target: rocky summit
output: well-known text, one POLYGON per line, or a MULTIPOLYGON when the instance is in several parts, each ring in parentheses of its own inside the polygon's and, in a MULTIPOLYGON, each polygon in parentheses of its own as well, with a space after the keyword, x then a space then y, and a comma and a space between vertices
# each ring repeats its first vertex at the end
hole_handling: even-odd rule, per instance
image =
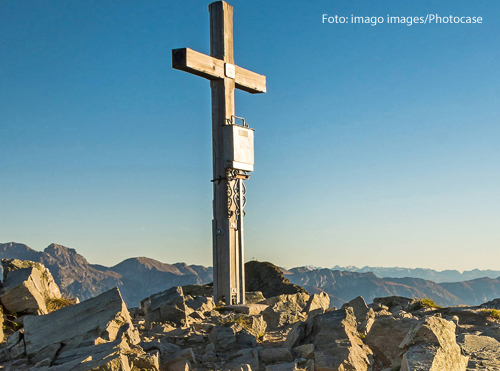
POLYGON ((211 285, 188 285, 169 288, 143 298, 139 307, 127 307, 119 288, 115 287, 81 302, 62 293, 49 269, 39 262, 15 259, 2 259, 4 277, 0 295, 2 330, 0 334, 0 370, 39 371, 210 371, 299 371, 500 371, 500 299, 495 299, 478 306, 457 306, 441 307, 431 300, 394 296, 375 298, 369 304, 361 295, 345 303, 338 309, 330 304, 330 295, 320 291, 312 293, 297 285, 290 283, 281 270, 270 263, 250 262, 246 271, 252 291, 247 292, 247 304, 229 306, 214 301, 211 285))

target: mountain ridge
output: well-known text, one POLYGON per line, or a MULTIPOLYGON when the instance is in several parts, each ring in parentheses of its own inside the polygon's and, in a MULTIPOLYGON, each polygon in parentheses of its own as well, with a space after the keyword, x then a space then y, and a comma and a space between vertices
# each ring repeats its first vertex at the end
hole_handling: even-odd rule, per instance
POLYGON ((140 301, 146 297, 174 286, 182 285, 207 283, 211 281, 211 275, 201 269, 199 265, 192 268, 184 263, 168 264, 144 257, 128 258, 112 267, 108 267, 98 264, 90 264, 82 255, 78 254, 75 249, 52 243, 42 251, 37 251, 22 243, 8 242, 10 243, 0 243, 0 258, 30 260, 44 264, 50 271, 61 290, 65 295, 83 300, 93 297, 114 287, 119 287, 126 303, 130 306, 138 306, 140 301), (201 278, 196 272, 201 273, 201 278))
POLYGON ((408 277, 421 278, 433 281, 437 283, 448 282, 458 282, 471 280, 473 279, 486 277, 491 278, 496 278, 500 277, 500 270, 493 270, 489 269, 485 270, 474 269, 461 272, 457 270, 447 270, 439 271, 428 268, 416 268, 394 267, 379 267, 365 266, 361 268, 352 265, 343 267, 337 265, 330 269, 335 270, 358 272, 360 273, 367 272, 371 272, 382 278, 401 278, 408 277))
MULTIPOLYGON (((126 259, 111 267, 98 264, 91 264, 74 249, 53 243, 42 251, 37 251, 22 243, 0 243, 0 258, 14 258, 39 262, 45 265, 51 272, 64 294, 84 300, 95 296, 114 287, 119 287, 128 306, 138 306, 139 302, 146 297, 174 286, 181 286, 195 284, 205 284, 212 281, 212 268, 199 265, 190 265, 181 262, 173 264, 164 263, 147 257, 135 257, 126 259)), ((303 287, 311 293, 324 291, 330 296, 332 305, 339 306, 358 296, 363 296, 368 302, 377 297, 390 296, 427 297, 444 306, 464 304, 475 305, 500 297, 500 277, 481 277, 465 281, 440 283, 419 277, 381 277, 373 272, 359 272, 360 268, 353 267, 345 271, 326 268, 316 268, 309 266, 281 269, 286 278, 292 283, 303 287)), ((419 274, 423 271, 437 272, 426 269, 420 269, 419 274)), ((395 268, 400 272, 405 271, 400 268, 395 268)), ((476 269, 470 272, 482 272, 476 269)), ((415 270, 407 269, 410 273, 415 270)))

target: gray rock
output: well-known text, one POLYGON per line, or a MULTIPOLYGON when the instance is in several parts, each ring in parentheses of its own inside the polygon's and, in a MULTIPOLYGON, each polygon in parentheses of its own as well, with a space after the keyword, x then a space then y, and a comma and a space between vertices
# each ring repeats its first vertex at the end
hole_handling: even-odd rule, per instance
POLYGON ((283 344, 283 347, 288 348, 293 348, 297 346, 302 339, 304 339, 305 335, 305 323, 301 321, 294 324, 292 326, 283 344))
POLYGON ((191 368, 191 364, 195 362, 195 357, 192 348, 188 348, 179 351, 174 354, 168 358, 164 360, 162 359, 162 366, 169 370, 176 370, 178 369, 183 370, 187 367, 191 368))
POLYGON ((384 307, 386 307, 391 311, 397 310, 399 309, 408 310, 414 306, 414 305, 420 301, 419 299, 410 298, 398 296, 387 296, 389 297, 375 298, 373 301, 374 303, 379 304, 384 307))
POLYGON ((212 296, 207 297, 201 296, 194 298, 190 300, 186 300, 185 303, 186 306, 194 310, 202 313, 209 312, 215 309, 216 307, 214 300, 212 296))
POLYGON ((225 350, 235 345, 237 340, 235 331, 232 327, 216 326, 212 328, 212 329, 209 335, 209 339, 215 346, 216 350, 220 351, 221 350, 225 350))
POLYGON ((259 291, 267 298, 275 297, 276 296, 286 294, 307 293, 307 291, 301 287, 293 284, 287 279, 279 268, 271 263, 267 262, 250 261, 245 264, 245 284, 247 292, 259 291))
POLYGON ((144 370, 153 371, 160 371, 160 362, 159 364, 160 356, 160 352, 157 350, 153 350, 143 354, 138 355, 138 356, 133 358, 131 365, 132 369, 144 370))
POLYGON ((52 344, 64 343, 66 350, 79 346, 85 342, 93 343, 99 339, 110 342, 125 336, 130 344, 137 344, 140 340, 137 332, 133 326, 127 309, 118 289, 114 288, 96 297, 75 305, 63 308, 43 316, 27 316, 24 321, 25 327, 24 339, 26 346, 26 352, 29 357, 33 357, 46 347, 52 344))
POLYGON ((42 371, 39 369, 51 367, 50 366, 52 362, 53 361, 49 358, 45 358, 47 359, 42 360, 34 365, 30 370, 35 370, 42 371))
POLYGON ((46 359, 50 359, 50 362, 54 361, 55 358, 58 351, 61 349, 62 345, 59 343, 54 343, 56 344, 51 344, 45 347, 38 352, 32 357, 29 360, 31 364, 35 364, 42 361, 46 359))
POLYGON ((245 300, 246 304, 254 304, 259 303, 265 300, 266 299, 262 293, 263 292, 258 291, 248 292, 248 290, 245 294, 245 300))
POLYGON ((6 348, 9 349, 10 349, 16 345, 23 339, 24 333, 24 329, 22 329, 15 332, 7 338, 6 344, 6 348))
POLYGON ((84 347, 74 348, 62 351, 58 356, 49 371, 86 371, 90 370, 127 371, 131 369, 129 360, 126 354, 130 353, 130 349, 124 340, 117 340, 117 341, 84 347))
POLYGON ((145 315, 145 319, 147 323, 156 322, 168 322, 178 326, 187 326, 187 309, 184 298, 182 287, 178 287, 173 287, 169 289, 151 296, 141 301, 141 309, 145 315))
POLYGON ((264 319, 262 315, 252 315, 247 317, 246 318, 245 325, 245 329, 255 336, 257 338, 261 338, 264 334, 266 330, 267 326, 267 322, 264 319))
POLYGON ((461 371, 465 371, 468 363, 468 358, 463 356, 455 338, 455 324, 442 318, 436 317, 426 317, 418 322, 408 333, 400 345, 401 349, 406 350, 402 360, 401 371, 432 370, 461 371))
POLYGON ((267 364, 271 364, 287 362, 293 362, 293 357, 290 351, 286 348, 266 348, 260 352, 260 358, 263 363, 267 364))
POLYGON ((357 321, 359 322, 363 322, 365 320, 370 309, 367 305, 363 297, 359 296, 354 299, 350 301, 342 306, 342 309, 345 309, 346 307, 350 307, 352 308, 357 321))
POLYGON ((289 363, 285 363, 269 365, 266 366, 265 371, 293 371, 297 370, 295 363, 291 362, 289 363))
POLYGON ((182 349, 177 345, 170 343, 164 339, 155 339, 148 342, 143 341, 138 344, 144 351, 148 352, 154 350, 159 350, 161 354, 165 357, 175 353, 182 349))
POLYGON ((310 296, 304 292, 291 295, 282 295, 268 299, 264 303, 269 306, 262 313, 263 317, 266 322, 268 327, 273 329, 282 327, 286 325, 292 324, 298 321, 306 319, 306 315, 303 313, 304 309, 309 301, 310 296))
POLYGON ((216 353, 212 350, 207 350, 202 356, 202 360, 203 362, 212 363, 217 361, 218 359, 216 353))
POLYGON ((467 370, 479 370, 483 371, 494 370, 500 370, 500 342, 490 337, 468 334, 462 334, 457 337, 457 342, 461 348, 465 356, 469 356, 469 362, 467 370))
POLYGON ((314 294, 310 296, 309 300, 304 308, 304 312, 309 315, 311 312, 315 311, 320 310, 321 313, 324 313, 329 308, 330 304, 330 298, 327 293, 323 292, 322 292, 318 294, 314 294))
POLYGON ((255 335, 244 329, 242 331, 237 334, 237 342, 240 346, 253 348, 257 346, 257 339, 255 335))
POLYGON ((235 352, 231 352, 227 357, 226 356, 224 369, 232 370, 236 370, 243 365, 248 365, 251 370, 259 370, 260 366, 258 354, 258 349, 243 349, 235 352))
POLYGON ((364 335, 367 335, 370 331, 375 321, 375 318, 373 317, 367 317, 358 327, 359 334, 360 333, 364 335))
POLYGON ((357 334, 357 322, 351 307, 349 307, 344 310, 334 311, 328 312, 324 314, 316 316, 306 322, 306 327, 305 338, 302 340, 304 344, 311 343, 315 345, 315 366, 316 370, 342 370, 342 366, 345 370, 360 371, 366 371, 371 368, 371 351, 362 341, 357 334))
POLYGON ((417 323, 417 319, 395 318, 391 316, 381 316, 376 318, 370 330, 364 340, 373 352, 375 359, 385 367, 392 367, 396 368, 400 366, 401 362, 401 350, 399 346, 412 327, 417 323))
POLYGON ((238 313, 250 315, 257 315, 264 311, 268 306, 269 305, 259 304, 246 304, 242 305, 233 305, 227 306, 224 308, 235 312, 238 313))
POLYGON ((298 358, 310 359, 314 359, 314 344, 306 344, 293 348, 293 352, 297 355, 298 358))
POLYGON ((14 360, 22 358, 25 358, 26 354, 26 352, 25 345, 23 341, 20 341, 19 343, 14 346, 10 349, 10 357, 13 361, 14 360))
POLYGON ((500 309, 500 298, 497 298, 485 303, 480 305, 480 308, 491 309, 500 309))
POLYGON ((22 367, 26 367, 28 364, 28 360, 25 358, 18 358, 20 359, 13 360, 12 363, 13 370, 26 370, 22 367))
POLYGON ((41 264, 29 261, 23 261, 15 259, 2 259, 2 264, 4 271, 4 280, 2 289, 0 291, 0 301, 3 307, 7 310, 16 312, 20 314, 47 314, 48 310, 46 304, 48 300, 61 298, 61 294, 57 285, 48 269, 41 264))

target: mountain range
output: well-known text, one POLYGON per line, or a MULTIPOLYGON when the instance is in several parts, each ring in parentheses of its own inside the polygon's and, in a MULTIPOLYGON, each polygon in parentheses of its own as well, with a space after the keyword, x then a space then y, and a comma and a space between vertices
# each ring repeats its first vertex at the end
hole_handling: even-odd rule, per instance
POLYGON ((381 278, 402 278, 409 277, 420 278, 433 281, 437 283, 448 282, 457 282, 470 280, 487 277, 490 278, 495 278, 500 277, 500 271, 494 270, 483 270, 475 269, 461 272, 457 270, 449 270, 437 271, 432 269, 420 268, 387 267, 375 267, 367 266, 360 268, 353 266, 346 266, 342 267, 337 265, 330 269, 335 270, 363 273, 370 272, 381 278))
POLYGON ((422 298, 430 298, 440 305, 445 306, 451 306, 463 304, 472 305, 478 305, 484 302, 500 297, 500 279, 494 279, 486 277, 461 282, 439 283, 414 277, 394 278, 380 278, 370 271, 365 273, 325 269, 311 269, 307 267, 301 267, 283 271, 285 276, 292 283, 303 287, 311 293, 316 293, 323 290, 330 295, 331 304, 338 307, 357 296, 363 296, 367 302, 371 302, 375 297, 393 296, 391 295, 422 298))
POLYGON ((28 260, 42 263, 49 269, 62 292, 69 297, 78 297, 81 301, 93 297, 114 287, 119 287, 123 297, 128 306, 138 306, 141 300, 155 293, 165 290, 173 286, 180 286, 192 284, 204 284, 212 281, 212 269, 194 265, 190 266, 184 263, 168 264, 144 257, 139 257, 127 259, 112 267, 107 267, 90 263, 74 249, 56 244, 51 244, 43 251, 37 251, 24 244, 11 242, 0 244, 0 258, 28 260))
MULTIPOLYGON (((169 264, 145 257, 136 257, 127 259, 112 267, 90 263, 74 249, 53 243, 42 251, 37 251, 24 244, 11 242, 0 244, 0 258, 15 258, 23 260, 30 260, 42 263, 50 270, 61 290, 65 295, 83 300, 93 297, 114 287, 118 286, 128 306, 138 306, 141 299, 174 286, 181 286, 193 284, 204 284, 212 281, 212 268, 198 265, 188 265, 184 263, 169 264)), ((438 272, 428 269, 382 268, 373 269, 377 272, 357 272, 353 267, 348 270, 305 267, 282 270, 286 277, 294 284, 302 286, 311 293, 323 291, 330 295, 332 305, 339 306, 360 295, 369 303, 376 297, 396 295, 409 297, 430 298, 440 305, 449 306, 462 304, 475 305, 500 297, 500 278, 484 276, 457 282, 438 282, 418 277, 424 273, 438 275, 445 272, 456 272, 461 275, 467 272, 450 271, 438 272), (391 277, 380 277, 382 269, 388 272, 398 272, 399 276, 395 274, 391 277), (405 277, 403 271, 409 273, 405 277)), ((468 272, 486 272, 476 270, 468 272)))

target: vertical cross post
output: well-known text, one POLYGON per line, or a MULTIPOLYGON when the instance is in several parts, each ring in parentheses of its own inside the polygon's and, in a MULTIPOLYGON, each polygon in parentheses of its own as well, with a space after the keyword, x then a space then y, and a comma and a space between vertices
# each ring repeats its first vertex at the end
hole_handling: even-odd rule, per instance
POLYGON ((214 194, 213 203, 213 256, 214 296, 216 301, 224 299, 226 304, 243 304, 245 300, 244 249, 243 223, 245 198, 245 187, 242 180, 248 178, 246 171, 253 171, 253 133, 244 125, 237 128, 237 135, 247 138, 245 146, 251 146, 251 159, 244 156, 239 160, 227 158, 228 152, 235 151, 233 143, 228 143, 227 130, 224 136, 224 128, 235 128, 233 120, 235 115, 234 92, 235 88, 254 94, 266 93, 266 77, 235 65, 233 51, 233 7, 224 1, 217 1, 209 5, 210 19, 210 56, 185 48, 172 50, 172 64, 173 68, 188 72, 210 80, 212 107, 213 187, 214 194))
MULTIPOLYGON (((238 236, 236 214, 236 205, 233 201, 233 195, 237 180, 230 180, 223 159, 223 151, 222 128, 235 114, 234 94, 235 86, 235 80, 224 75, 225 78, 211 81, 212 114, 214 178, 214 213, 213 226, 214 244, 213 248, 214 260, 214 296, 217 301, 224 296, 226 304, 234 304, 243 302, 238 296, 243 289, 239 274, 244 269, 239 260, 238 236)), ((225 2, 220 1, 209 4, 210 20, 210 56, 224 61, 225 65, 229 64, 234 65, 233 44, 233 7, 225 2)))

